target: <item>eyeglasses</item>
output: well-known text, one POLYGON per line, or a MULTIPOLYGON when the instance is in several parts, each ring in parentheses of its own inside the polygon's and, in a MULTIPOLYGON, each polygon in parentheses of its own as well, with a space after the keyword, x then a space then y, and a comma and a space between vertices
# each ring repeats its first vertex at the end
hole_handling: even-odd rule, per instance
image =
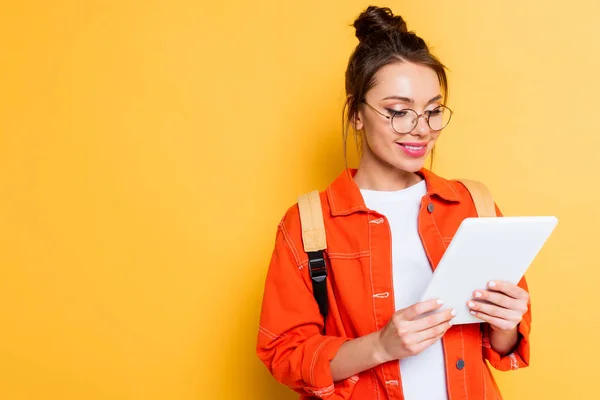
POLYGON ((397 134, 406 134, 412 132, 417 125, 420 117, 424 116, 430 129, 433 131, 440 131, 446 127, 450 121, 453 111, 445 106, 441 105, 431 110, 425 110, 422 114, 418 114, 415 110, 409 109, 404 109, 397 111, 393 111, 391 116, 383 114, 365 101, 363 103, 382 116, 390 120, 392 128, 397 134))

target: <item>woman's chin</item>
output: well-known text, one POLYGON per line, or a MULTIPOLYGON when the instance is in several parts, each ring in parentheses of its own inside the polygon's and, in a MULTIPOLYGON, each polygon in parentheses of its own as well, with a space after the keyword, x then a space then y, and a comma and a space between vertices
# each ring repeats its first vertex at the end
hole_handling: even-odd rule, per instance
POLYGON ((409 172, 414 173, 420 171, 424 167, 426 159, 426 155, 424 157, 412 159, 407 159, 397 160, 393 165, 397 168, 409 172))

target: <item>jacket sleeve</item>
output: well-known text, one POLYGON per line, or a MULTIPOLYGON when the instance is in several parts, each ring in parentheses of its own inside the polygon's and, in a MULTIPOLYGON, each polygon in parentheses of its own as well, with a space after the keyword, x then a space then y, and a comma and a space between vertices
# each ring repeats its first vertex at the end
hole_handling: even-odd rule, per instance
MULTIPOLYGON (((529 339, 531 323, 531 304, 528 305, 528 310, 524 315, 522 320, 518 326, 518 334, 519 336, 517 345, 514 351, 506 356, 502 356, 492 348, 489 335, 491 329, 488 324, 482 324, 483 337, 482 346, 484 359, 487 359, 493 367, 501 371, 514 370, 529 366, 530 360, 530 346, 529 339)), ((524 277, 518 285, 527 291, 527 284, 524 277)))
MULTIPOLYGON (((491 347, 490 336, 490 327, 488 323, 482 324, 482 332, 483 336, 482 341, 483 357, 489 361, 494 368, 503 371, 514 370, 529 366, 530 360, 530 344, 529 339, 532 319, 531 314, 531 304, 529 304, 528 309, 518 327, 518 342, 514 351, 506 356, 502 356, 491 347)), ((529 292, 527 283, 524 276, 517 285, 529 292)), ((502 216, 500 210, 496 206, 497 215, 502 216)))
POLYGON ((323 321, 314 297, 302 248, 298 249, 294 244, 300 236, 300 226, 286 226, 285 218, 278 228, 275 245, 268 271, 265 285, 257 344, 257 355, 277 380, 301 394, 330 399, 349 399, 358 378, 354 377, 334 383, 330 369, 330 361, 334 358, 340 347, 347 339, 339 337, 322 335, 323 321), (290 237, 291 230, 295 238, 290 237))

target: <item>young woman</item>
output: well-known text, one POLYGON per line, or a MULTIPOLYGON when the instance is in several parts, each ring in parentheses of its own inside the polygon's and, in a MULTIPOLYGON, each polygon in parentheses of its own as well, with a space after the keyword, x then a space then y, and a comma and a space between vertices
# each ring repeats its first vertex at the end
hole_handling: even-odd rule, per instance
POLYGON ((453 112, 443 104, 447 93, 447 81, 444 67, 421 38, 408 31, 405 22, 386 8, 368 7, 354 23, 359 43, 350 58, 346 74, 347 118, 344 141, 351 126, 361 142, 362 152, 358 168, 346 170, 320 195, 327 235, 327 285, 329 312, 324 322, 314 297, 303 246, 298 206, 291 207, 279 225, 265 289, 257 347, 258 355, 276 379, 302 394, 302 398, 355 399, 501 399, 485 360, 501 371, 528 366, 529 361, 529 334, 531 319, 526 281, 522 280, 518 285, 492 280, 486 288, 474 288, 472 300, 465 304, 483 323, 452 326, 453 310, 439 311, 442 299, 417 302, 462 219, 478 215, 469 193, 459 182, 443 179, 424 168, 424 163, 453 112))

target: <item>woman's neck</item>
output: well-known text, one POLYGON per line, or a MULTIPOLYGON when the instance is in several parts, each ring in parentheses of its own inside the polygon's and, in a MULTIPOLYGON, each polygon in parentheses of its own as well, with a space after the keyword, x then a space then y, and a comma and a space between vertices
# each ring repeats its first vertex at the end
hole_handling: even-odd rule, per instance
POLYGON ((365 162, 361 159, 357 172, 354 177, 354 179, 359 188, 365 190, 388 191, 395 191, 405 189, 416 184, 422 180, 421 176, 415 173, 402 170, 391 166, 375 165, 372 163, 365 162))

